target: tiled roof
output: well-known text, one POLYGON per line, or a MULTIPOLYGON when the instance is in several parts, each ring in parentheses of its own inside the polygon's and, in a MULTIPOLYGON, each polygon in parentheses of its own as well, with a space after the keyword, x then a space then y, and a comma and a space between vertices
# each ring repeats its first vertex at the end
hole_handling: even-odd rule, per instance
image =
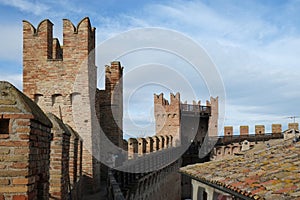
POLYGON ((230 191, 241 194, 256 199, 266 199, 279 200, 283 199, 300 200, 300 143, 293 144, 291 140, 285 141, 281 140, 281 142, 268 148, 266 147, 256 151, 249 151, 243 155, 234 157, 234 158, 192 165, 181 168, 180 172, 188 175, 201 182, 216 186, 225 188, 230 191))

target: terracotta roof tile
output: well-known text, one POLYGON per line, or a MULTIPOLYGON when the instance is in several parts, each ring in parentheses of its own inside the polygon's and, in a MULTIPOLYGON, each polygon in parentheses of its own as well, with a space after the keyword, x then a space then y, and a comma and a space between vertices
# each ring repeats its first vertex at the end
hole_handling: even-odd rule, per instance
POLYGON ((230 159, 214 161, 192 165, 181 168, 181 172, 204 182, 209 182, 214 184, 223 186, 231 190, 250 197, 250 196, 254 199, 300 199, 300 144, 292 144, 291 140, 286 141, 282 141, 268 148, 264 148, 256 151, 252 150, 240 156, 230 159))

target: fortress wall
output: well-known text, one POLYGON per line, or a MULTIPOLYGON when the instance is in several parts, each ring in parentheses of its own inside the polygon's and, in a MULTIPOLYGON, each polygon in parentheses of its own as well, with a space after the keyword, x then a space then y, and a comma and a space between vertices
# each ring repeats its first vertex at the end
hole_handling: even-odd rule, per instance
POLYGON ((133 200, 137 199, 158 200, 181 200, 181 188, 180 190, 181 177, 178 171, 181 165, 181 161, 179 160, 162 169, 150 173, 142 178, 138 179, 137 187, 136 187, 126 194, 126 199, 133 200))
POLYGON ((128 159, 133 159, 139 157, 141 157, 154 152, 161 151, 165 149, 172 148, 173 136, 169 135, 156 135, 156 136, 144 138, 129 138, 128 141, 128 148, 127 146, 128 152, 128 159))
MULTIPOLYGON (((266 133, 265 129, 265 125, 255 125, 255 135, 262 135, 269 134, 274 135, 283 133, 281 124, 272 124, 271 127, 271 133, 266 133)), ((240 129, 239 135, 244 136, 249 136, 249 134, 252 135, 249 132, 249 126, 247 125, 243 125, 239 127, 240 129)), ((226 136, 230 136, 234 135, 233 132, 233 126, 224 126, 224 130, 223 135, 226 136)), ((298 123, 288 123, 288 129, 293 129, 298 130, 298 123)))

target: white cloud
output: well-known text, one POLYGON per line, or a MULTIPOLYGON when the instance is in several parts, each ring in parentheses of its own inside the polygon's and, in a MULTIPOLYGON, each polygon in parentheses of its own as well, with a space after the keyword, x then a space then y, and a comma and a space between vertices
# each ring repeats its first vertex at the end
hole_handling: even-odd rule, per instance
POLYGON ((3 60, 12 60, 16 61, 17 60, 21 61, 22 59, 22 27, 14 24, 12 25, 3 24, 1 29, 0 30, 0 42, 1 46, 0 51, 0 59, 3 60))
MULTIPOLYGON (((300 113, 300 109, 295 100, 300 98, 298 91, 300 85, 297 81, 300 72, 298 55, 300 46, 298 36, 290 37, 291 31, 294 27, 290 26, 283 32, 280 25, 272 22, 254 13, 240 16, 238 15, 228 16, 218 12, 200 2, 190 1, 184 4, 178 3, 172 3, 148 6, 142 16, 133 16, 127 19, 139 19, 139 24, 149 24, 153 26, 161 26, 175 29, 186 33, 204 45, 219 68, 222 74, 227 92, 228 99, 231 103, 227 105, 227 110, 235 112, 233 117, 236 119, 241 119, 246 123, 255 124, 249 115, 260 119, 260 123, 270 123, 270 120, 281 119, 280 117, 284 115, 290 115, 300 113), (237 106, 245 109, 236 109, 237 106), (145 22, 140 21, 142 18, 145 22)), ((228 122, 233 124, 234 120, 228 122)))
POLYGON ((40 15, 44 13, 49 10, 49 7, 46 5, 42 3, 39 3, 35 1, 34 2, 26 0, 8 0, 10 1, 4 0, 0 0, 0 2, 1 4, 11 6, 16 8, 20 10, 20 11, 24 11, 28 13, 32 13, 36 15, 40 15))

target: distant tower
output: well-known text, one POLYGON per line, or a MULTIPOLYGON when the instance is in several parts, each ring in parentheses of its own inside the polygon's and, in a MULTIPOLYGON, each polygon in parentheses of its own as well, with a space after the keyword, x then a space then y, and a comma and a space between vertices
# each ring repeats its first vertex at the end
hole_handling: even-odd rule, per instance
POLYGON ((159 135, 172 135, 173 137, 174 145, 178 145, 180 144, 181 136, 180 125, 181 121, 180 114, 180 94, 178 93, 175 95, 171 93, 170 96, 170 103, 165 99, 164 98, 163 93, 159 95, 154 94, 154 112, 156 124, 156 134, 159 135))
POLYGON ((98 90, 97 95, 97 99, 99 102, 98 106, 100 105, 99 117, 100 119, 100 126, 103 131, 110 140, 116 145, 123 148, 123 89, 123 69, 119 61, 113 61, 110 66, 106 66, 105 73, 105 90, 98 90))
POLYGON ((193 101, 193 104, 182 103, 180 100, 180 94, 178 93, 175 95, 171 93, 170 96, 170 102, 164 98, 162 93, 159 95, 154 94, 154 110, 156 125, 156 135, 172 135, 173 137, 174 145, 189 144, 192 142, 196 143, 198 145, 202 144, 206 135, 213 136, 218 136, 218 97, 215 98, 211 97, 206 106, 201 106, 201 102, 193 101))
POLYGON ((210 96, 210 101, 207 101, 206 104, 211 107, 211 114, 209 118, 208 131, 208 135, 211 136, 218 136, 218 119, 219 115, 218 106, 218 97, 215 98, 211 97, 210 96))
POLYGON ((24 93, 37 103, 45 112, 49 112, 54 114, 68 124, 81 135, 84 141, 85 149, 83 153, 83 173, 93 181, 93 187, 99 187, 100 180, 100 176, 97 169, 100 168, 100 164, 92 157, 91 153, 97 153, 97 147, 99 143, 97 134, 99 125, 96 116, 95 105, 96 83, 97 79, 95 61, 95 56, 93 51, 95 47, 95 28, 92 29, 89 18, 84 18, 76 27, 67 19, 63 19, 63 48, 57 39, 53 37, 52 23, 48 20, 42 21, 36 28, 27 21, 23 21, 23 87, 24 93), (91 150, 88 153, 87 149, 91 150))

